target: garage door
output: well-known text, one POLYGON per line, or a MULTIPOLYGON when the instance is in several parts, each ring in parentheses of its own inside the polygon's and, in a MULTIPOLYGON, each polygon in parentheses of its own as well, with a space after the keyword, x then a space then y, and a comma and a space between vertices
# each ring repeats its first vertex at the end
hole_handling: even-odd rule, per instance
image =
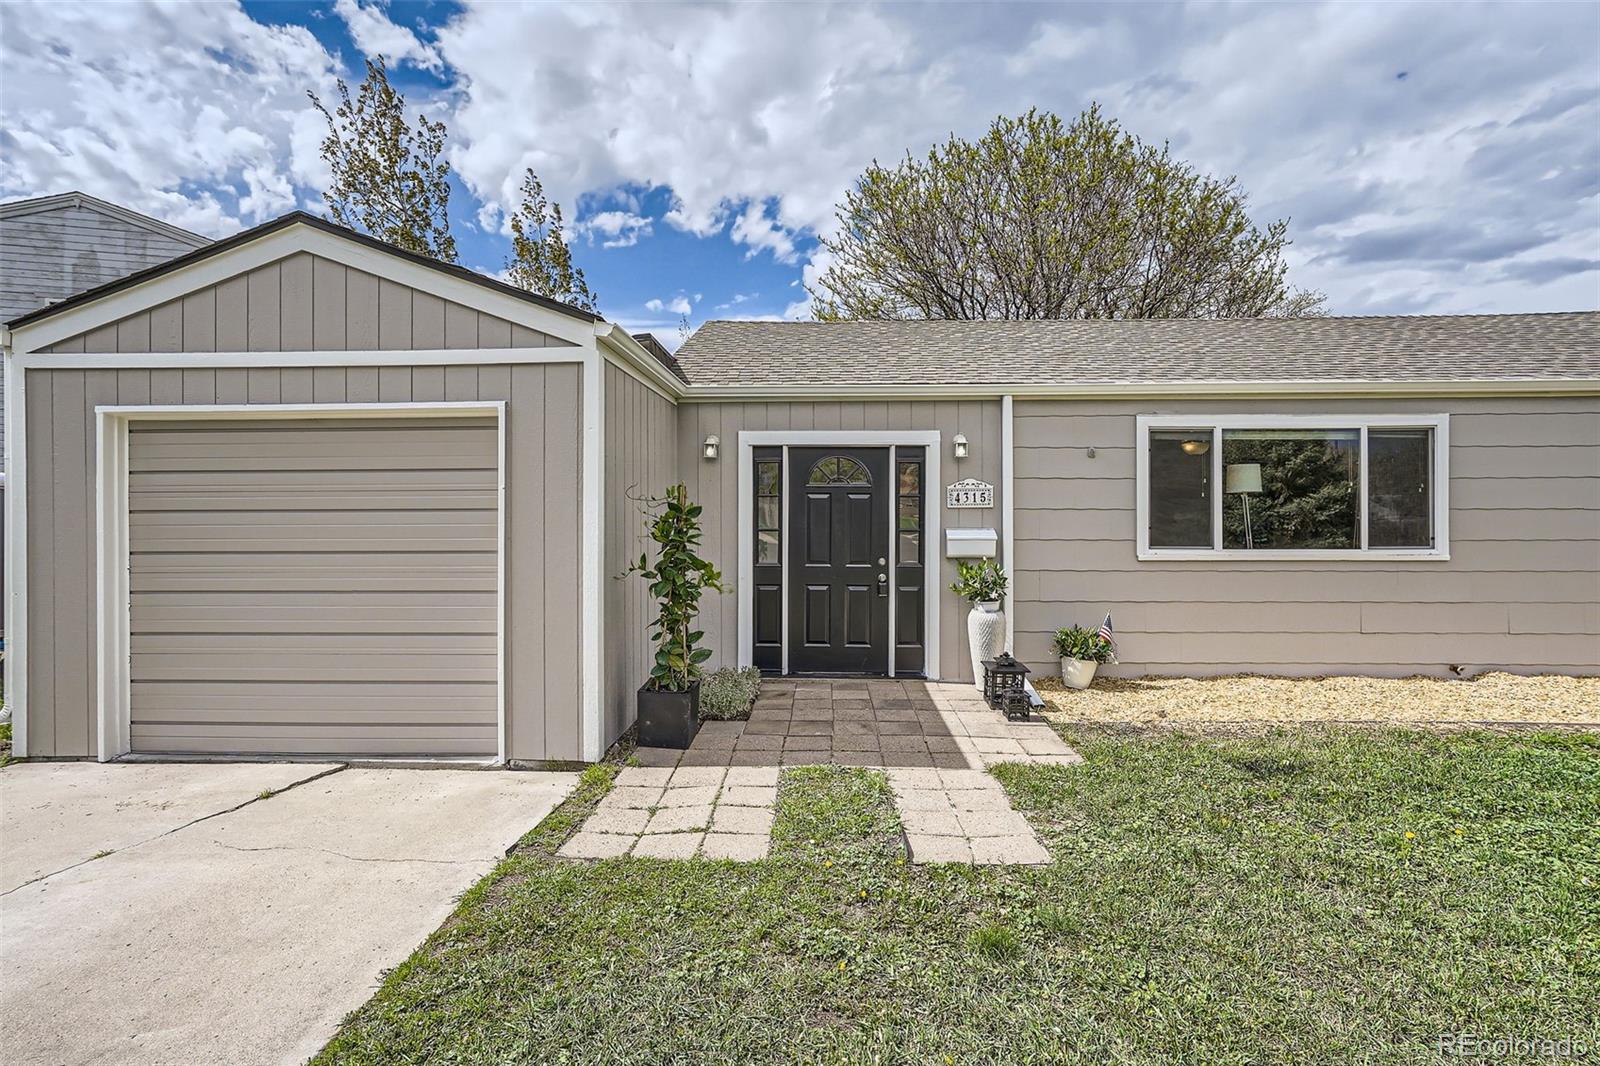
POLYGON ((133 422, 129 432, 129 525, 131 616, 131 747, 134 752, 491 755, 497 751, 497 429, 486 419, 342 419, 133 422))

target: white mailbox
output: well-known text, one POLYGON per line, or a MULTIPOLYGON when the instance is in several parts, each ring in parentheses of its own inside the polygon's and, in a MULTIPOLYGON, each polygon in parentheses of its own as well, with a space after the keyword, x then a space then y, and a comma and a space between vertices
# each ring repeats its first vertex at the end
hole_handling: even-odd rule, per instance
POLYGON ((946 554, 948 558, 994 558, 997 552, 997 532, 992 528, 951 528, 946 530, 946 554))

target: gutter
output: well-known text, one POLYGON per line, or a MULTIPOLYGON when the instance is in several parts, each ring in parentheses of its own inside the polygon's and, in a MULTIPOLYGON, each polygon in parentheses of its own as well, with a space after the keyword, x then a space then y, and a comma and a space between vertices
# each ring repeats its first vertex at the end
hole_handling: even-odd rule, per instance
POLYGON ((692 385, 680 391, 686 402, 718 402, 752 400, 780 400, 999 399, 1007 395, 1022 399, 1180 399, 1205 397, 1344 398, 1428 398, 1488 396, 1520 396, 1539 397, 1600 395, 1600 378, 1431 379, 1408 381, 1296 380, 1274 381, 1178 381, 1162 383, 1123 381, 1086 383, 871 385, 786 384, 692 385))

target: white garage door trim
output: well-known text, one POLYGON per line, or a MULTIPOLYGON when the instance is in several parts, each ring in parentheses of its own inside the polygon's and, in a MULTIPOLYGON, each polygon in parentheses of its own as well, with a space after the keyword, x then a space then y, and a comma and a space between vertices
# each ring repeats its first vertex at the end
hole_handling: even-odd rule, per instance
POLYGON ((476 414, 494 417, 497 431, 497 557, 496 593, 497 763, 506 760, 505 641, 506 422, 504 402, 444 402, 424 403, 204 405, 144 405, 96 407, 96 537, 99 688, 97 694, 98 760, 108 762, 131 752, 131 620, 129 586, 129 426, 134 420, 220 419, 340 418, 453 417, 476 414))

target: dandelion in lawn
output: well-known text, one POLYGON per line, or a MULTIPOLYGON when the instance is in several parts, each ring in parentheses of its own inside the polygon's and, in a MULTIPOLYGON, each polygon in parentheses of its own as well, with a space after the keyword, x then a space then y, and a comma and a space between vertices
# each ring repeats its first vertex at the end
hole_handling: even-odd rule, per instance
POLYGON ((1412 840, 1416 838, 1415 832, 1411 831, 1406 831, 1404 835, 1407 840, 1412 840))
POLYGON ((838 969, 842 972, 846 969, 846 962, 843 960, 841 960, 838 965, 838 969))

